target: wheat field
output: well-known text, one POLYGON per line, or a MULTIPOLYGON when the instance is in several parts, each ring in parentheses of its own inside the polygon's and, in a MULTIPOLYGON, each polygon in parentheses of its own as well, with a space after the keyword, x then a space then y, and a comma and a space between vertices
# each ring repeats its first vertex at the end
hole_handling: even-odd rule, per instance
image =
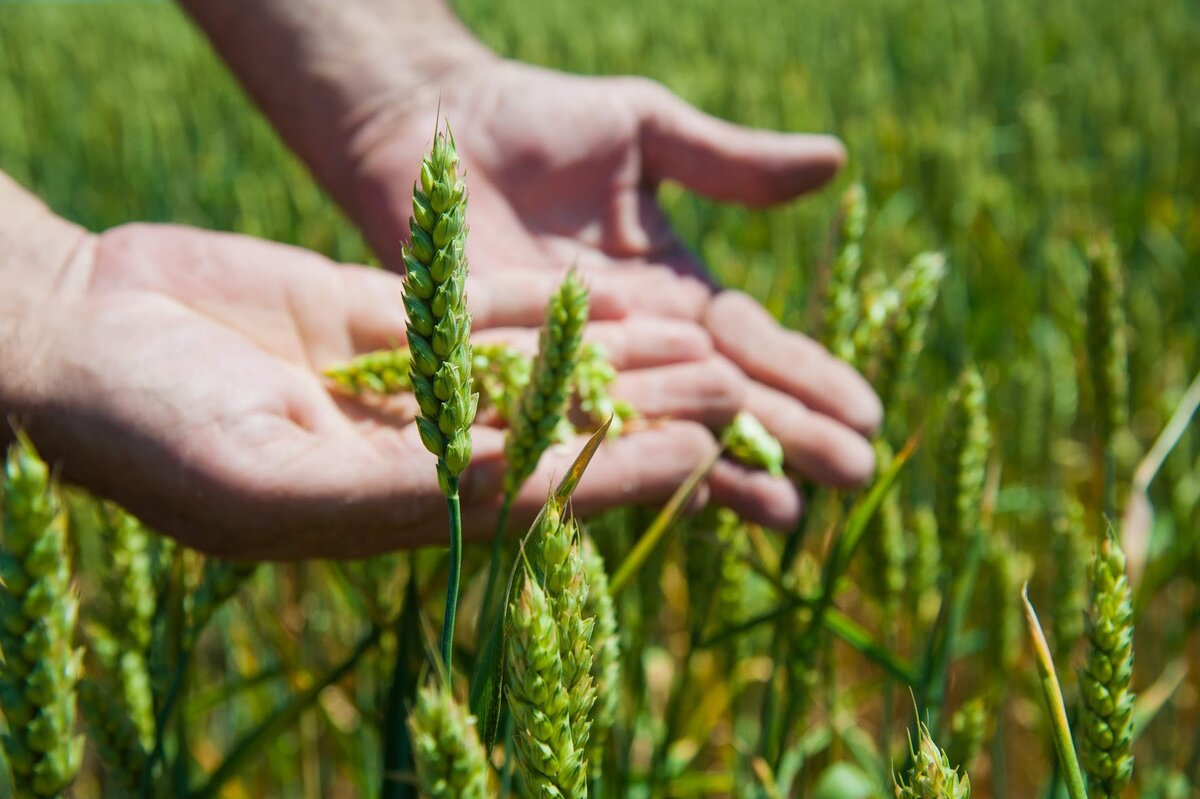
MULTIPOLYGON (((802 536, 750 526, 714 509, 669 522, 652 548, 637 548, 661 518, 655 508, 628 507, 587 522, 571 554, 558 553, 597 588, 597 552, 610 579, 619 664, 578 694, 609 715, 588 749, 587 736, 558 745, 589 754, 590 771, 561 779, 596 797, 804 796, 816 799, 961 795, 948 777, 937 793, 919 793, 913 771, 947 769, 940 754, 969 777, 975 797, 1068 796, 1022 608, 1025 581, 1047 636, 1091 795, 1171 799, 1200 795, 1200 425, 1184 416, 1147 488, 1137 478, 1200 370, 1200 10, 1189 0, 1148 0, 1137 8, 1096 0, 693 0, 687 3, 456 0, 461 18, 498 53, 524 61, 585 74, 639 74, 657 79, 699 108, 735 122, 785 130, 829 131, 843 138, 850 156, 844 174, 818 195, 766 212, 722 206, 665 185, 660 196, 681 236, 724 283, 761 299, 775 316, 830 342, 827 306, 844 249, 844 196, 861 185, 864 222, 854 280, 841 286, 855 322, 842 345, 868 376, 889 379, 880 478, 858 494, 813 490, 802 536), (1110 520, 1118 542, 1129 543, 1125 511, 1146 490, 1153 514, 1137 522, 1146 544, 1121 557, 1106 536, 1110 520), (1096 778, 1098 762, 1135 763, 1129 789, 1096 778), (1133 731, 1105 749, 1083 740, 1098 722, 1133 731), (1129 718, 1088 698, 1102 689, 1131 699, 1129 718), (908 320, 870 327, 872 311, 908 320), (914 705, 928 726, 929 750, 914 718, 914 705)), ((74 589, 81 599, 78 645, 87 646, 78 733, 89 738, 71 796, 376 797, 418 684, 434 662, 446 591, 445 549, 254 569, 217 562, 166 545, 105 504, 64 488, 74 589), (136 647, 145 654, 139 713, 104 706, 87 686, 90 665, 136 647), (120 727, 140 757, 121 761, 99 743, 120 727), (128 613, 145 612, 146 640, 129 642, 128 613)), ((167 2, 0 2, 0 167, 63 215, 96 231, 131 220, 172 221, 306 246, 344 262, 375 260, 355 230, 285 148, 180 11, 167 2)), ((483 652, 475 620, 490 566, 488 546, 467 546, 455 664, 468 675, 483 652)), ((471 753, 461 717, 423 696, 420 725, 458 724, 444 736, 471 753)), ((515 605, 533 630, 538 601, 532 575, 515 605)), ((533 795, 518 735, 514 795, 533 795)), ((560 622, 557 635, 586 628, 585 615, 560 622)), ((617 653, 592 641, 588 664, 617 653)))

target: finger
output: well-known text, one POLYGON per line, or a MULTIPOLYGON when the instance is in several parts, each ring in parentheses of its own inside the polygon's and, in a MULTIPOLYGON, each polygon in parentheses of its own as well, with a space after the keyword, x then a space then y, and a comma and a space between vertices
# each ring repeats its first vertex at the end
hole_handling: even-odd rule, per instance
POLYGON ((746 391, 746 408, 782 443, 786 463, 805 477, 823 484, 844 488, 854 488, 865 484, 874 473, 874 452, 869 443, 859 434, 832 418, 813 411, 788 395, 761 384, 750 383, 746 391))
POLYGON ((584 274, 589 276, 589 282, 599 285, 601 281, 615 293, 619 294, 626 312, 682 319, 697 320, 702 318, 713 294, 710 283, 697 276, 675 272, 670 264, 666 265, 621 263, 621 269, 614 269, 611 262, 606 260, 602 263, 585 263, 580 267, 584 274))
POLYGON ((804 506, 803 497, 797 487, 786 478, 773 476, 762 470, 754 469, 723 459, 716 464, 708 478, 712 499, 716 503, 731 509, 744 519, 777 530, 791 530, 800 519, 804 506))
POLYGON ((346 295, 345 316, 353 354, 404 345, 407 339, 405 327, 407 319, 402 300, 403 282, 398 276, 380 269, 349 265, 339 267, 346 295))
MULTIPOLYGON (((467 303, 473 317, 474 327, 482 328, 509 326, 540 326, 545 320, 547 302, 562 283, 566 271, 538 270, 506 270, 468 278, 467 303)), ((584 281, 589 293, 589 318, 595 320, 622 318, 627 312, 625 286, 613 286, 608 280, 590 279, 586 275, 584 281)))
MULTIPOLYGON (((584 341, 599 344, 609 361, 618 370, 644 369, 677 363, 702 360, 714 354, 711 339, 704 329, 692 322, 650 317, 630 317, 619 322, 591 322, 585 327, 584 341)), ((502 343, 531 356, 536 355, 540 331, 524 327, 520 328, 501 327, 482 331, 473 339, 480 342, 502 343)))
MULTIPOLYGON (((668 421, 629 432, 619 438, 604 442, 595 454, 571 499, 573 511, 581 516, 589 516, 607 509, 634 504, 658 504, 667 500, 698 465, 713 454, 716 444, 711 434, 699 424, 682 421, 668 421)), ((552 446, 543 456, 534 473, 525 484, 513 508, 513 530, 528 525, 543 505, 549 493, 567 471, 586 440, 580 437, 565 445, 552 446)), ((473 527, 484 530, 494 521, 499 502, 487 484, 471 481, 469 487, 470 493, 464 492, 464 525, 469 518, 473 527)), ((495 468, 495 453, 478 457, 472 467, 483 472, 495 468)))
POLYGON ((747 383, 743 375, 724 358, 713 357, 700 361, 666 366, 659 368, 622 372, 612 386, 614 396, 626 400, 642 415, 648 418, 678 418, 699 422, 714 430, 728 424, 743 406, 747 383))
POLYGON ((882 420, 883 407, 868 383, 851 367, 835 357, 813 340, 782 327, 753 299, 739 292, 725 291, 714 297, 704 320, 717 348, 752 378, 792 395, 814 411, 831 417, 864 434, 875 432, 882 420))
POLYGON ((822 135, 789 134, 752 129, 732 124, 700 112, 658 84, 640 79, 630 85, 631 94, 642 120, 642 149, 645 176, 651 184, 669 178, 715 200, 741 202, 755 207, 782 202, 823 185, 841 168, 846 158, 844 147, 836 138, 822 135))

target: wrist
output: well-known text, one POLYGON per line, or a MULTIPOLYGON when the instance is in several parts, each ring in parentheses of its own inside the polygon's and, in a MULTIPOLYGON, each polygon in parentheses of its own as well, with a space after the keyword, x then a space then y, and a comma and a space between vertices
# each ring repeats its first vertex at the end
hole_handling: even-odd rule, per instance
POLYGON ((441 0, 358 0, 348 3, 331 3, 326 0, 261 0, 252 4, 237 0, 181 0, 183 4, 284 139, 326 189, 351 216, 358 217, 357 178, 360 163, 385 131, 419 119, 432 130, 432 118, 444 90, 463 76, 498 59, 467 30, 441 0))
POLYGON ((39 200, 4 175, 0 173, 0 276, 0 447, 11 442, 13 424, 26 426, 44 400, 42 369, 46 354, 56 337, 54 327, 68 317, 63 306, 85 289, 93 237, 84 229, 57 216, 39 200))

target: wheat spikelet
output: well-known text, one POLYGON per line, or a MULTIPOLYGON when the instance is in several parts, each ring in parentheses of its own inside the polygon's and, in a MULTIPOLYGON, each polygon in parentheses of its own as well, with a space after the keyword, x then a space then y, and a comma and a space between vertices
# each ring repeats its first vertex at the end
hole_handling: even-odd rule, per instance
POLYGON ((1098 236, 1087 249, 1090 268, 1088 287, 1087 340, 1089 366, 1101 441, 1105 448, 1109 448, 1116 432, 1124 427, 1128 418, 1127 351, 1121 266, 1116 246, 1109 235, 1098 236))
POLYGON ((982 378, 976 368, 968 367, 960 376, 944 421, 938 457, 941 475, 937 487, 936 506, 938 526, 949 570, 956 570, 962 566, 968 543, 978 532, 985 477, 986 464, 991 444, 986 405, 987 397, 982 378))
POLYGON ((416 770, 422 794, 433 799, 481 799, 493 795, 489 788, 489 767, 486 753, 479 739, 474 718, 468 714, 445 687, 432 683, 422 687, 408 721, 416 770))
POLYGON ((782 444, 768 432, 759 420, 746 410, 739 412, 722 434, 722 441, 728 454, 737 460, 748 465, 760 467, 772 474, 778 476, 783 474, 784 454, 782 444))
POLYGON ((596 698, 592 710, 588 755, 594 773, 598 772, 602 759, 602 753, 609 732, 615 722, 620 690, 620 640, 617 628, 616 615, 603 560, 589 536, 582 536, 581 555, 584 580, 589 589, 583 608, 584 616, 594 619, 590 644, 593 655, 591 672, 596 698))
POLYGON ((82 759, 83 737, 75 737, 76 687, 81 672, 82 650, 73 649, 72 640, 78 613, 78 601, 71 587, 67 537, 67 516, 48 469, 23 435, 9 451, 3 477, 3 539, 0 551, 0 648, 4 655, 4 667, 0 674, 0 705, 9 729, 3 740, 17 796, 53 797, 62 795, 77 773, 82 759))
POLYGON ((1130 587, 1125 572, 1125 556, 1111 535, 1102 541, 1090 568, 1091 591, 1086 620, 1087 652, 1086 664, 1079 674, 1080 693, 1084 704, 1080 721, 1083 734, 1081 758, 1089 783, 1091 795, 1105 799, 1114 799, 1122 794, 1132 775, 1133 759, 1131 755, 1133 695, 1131 688, 1133 661, 1133 611, 1130 587))
POLYGON ((517 763, 533 796, 581 799, 586 796, 587 765, 584 751, 576 749, 571 729, 570 709, 572 704, 563 688, 563 670, 557 626, 546 594, 531 574, 525 573, 520 593, 510 609, 511 631, 506 659, 506 690, 514 723, 514 746, 517 763))
POLYGON ((926 726, 918 721, 918 740, 915 748, 911 748, 912 756, 910 765, 904 774, 895 774, 895 795, 897 799, 969 799, 971 793, 969 778, 964 774, 960 775, 957 768, 951 766, 947 756, 932 739, 926 726))
POLYGON ((472 393, 471 319, 466 309, 465 296, 467 265, 465 254, 465 225, 466 189, 458 175, 459 161, 452 136, 439 132, 421 165, 419 185, 414 188, 410 227, 411 239, 402 252, 406 271, 403 299, 408 316, 408 344, 411 351, 409 378, 422 415, 416 419, 423 443, 438 459, 437 469, 439 484, 447 497, 457 496, 457 479, 471 459, 470 426, 475 417, 479 395, 472 393))
POLYGON ((539 338, 539 349, 530 380, 522 394, 506 438, 505 454, 508 466, 504 480, 505 496, 513 497, 535 468, 540 457, 552 442, 563 421, 588 311, 587 291, 579 277, 572 270, 552 296, 548 305, 546 321, 539 338))

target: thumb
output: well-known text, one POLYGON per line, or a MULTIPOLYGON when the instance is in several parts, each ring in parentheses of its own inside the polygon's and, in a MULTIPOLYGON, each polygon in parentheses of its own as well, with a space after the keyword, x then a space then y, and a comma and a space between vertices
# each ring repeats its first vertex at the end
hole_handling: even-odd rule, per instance
POLYGON ((783 202, 825 184, 842 167, 846 157, 844 146, 833 136, 809 134, 791 134, 751 129, 729 123, 701 112, 652 80, 634 79, 628 84, 640 119, 644 178, 651 183, 672 179, 711 199, 761 206, 783 202))

